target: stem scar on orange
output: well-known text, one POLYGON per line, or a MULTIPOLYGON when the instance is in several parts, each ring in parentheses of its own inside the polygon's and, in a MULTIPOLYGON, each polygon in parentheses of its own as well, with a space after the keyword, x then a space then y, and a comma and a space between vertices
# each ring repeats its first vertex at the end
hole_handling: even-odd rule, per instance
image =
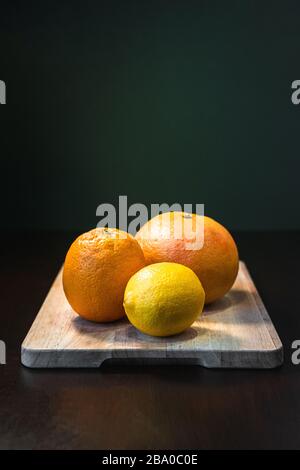
POLYGON ((129 233, 113 228, 97 228, 81 235, 74 241, 67 253, 63 271, 63 286, 66 297, 74 311, 85 319, 97 322, 109 322, 119 319, 125 315, 123 304, 123 298, 126 285, 131 276, 145 266, 145 259, 141 248, 136 240, 129 233))
POLYGON ((171 262, 180 263, 192 269, 200 279, 205 292, 205 303, 210 303, 222 297, 230 290, 237 276, 239 264, 238 250, 232 237, 225 227, 209 217, 175 211, 160 214, 147 222, 139 231, 136 236, 143 250, 147 264, 162 262, 171 262), (203 245, 196 249, 188 249, 189 244, 198 239, 202 239, 203 245), (203 227, 203 233, 199 236, 198 229, 203 227), (190 220, 191 224, 185 223, 185 219, 190 220))

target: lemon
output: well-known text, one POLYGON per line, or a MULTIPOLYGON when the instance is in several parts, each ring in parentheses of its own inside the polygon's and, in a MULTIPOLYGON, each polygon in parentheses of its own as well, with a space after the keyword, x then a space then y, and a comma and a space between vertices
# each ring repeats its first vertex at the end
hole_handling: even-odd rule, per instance
POLYGON ((204 290, 199 279, 191 269, 181 264, 168 262, 163 262, 146 266, 132 276, 126 286, 124 297, 124 304, 125 311, 130 322, 139 330, 143 333, 154 336, 170 336, 181 332, 188 328, 202 311, 204 306, 205 296, 204 290))

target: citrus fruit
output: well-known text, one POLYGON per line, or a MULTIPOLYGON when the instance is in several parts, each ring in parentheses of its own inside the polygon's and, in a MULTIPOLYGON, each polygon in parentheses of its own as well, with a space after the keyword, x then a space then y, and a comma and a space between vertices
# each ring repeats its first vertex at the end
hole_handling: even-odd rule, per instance
POLYGON ((149 335, 156 336, 169 336, 182 332, 192 324, 203 309, 205 293, 198 278, 192 270, 180 264, 174 263, 162 262, 144 267, 131 277, 126 287, 124 297, 124 306, 128 319, 138 330, 149 335))
POLYGON ((235 280, 238 272, 239 260, 237 247, 232 237, 225 227, 209 217, 181 212, 167 212, 159 215, 148 221, 135 236, 143 250, 147 264, 167 261, 181 263, 191 268, 199 277, 205 292, 205 302, 210 303, 220 298, 228 292, 235 280), (202 238, 203 246, 197 242, 202 238), (205 228, 200 234, 201 227, 205 228))
POLYGON ((74 311, 87 320, 98 322, 107 322, 119 319, 125 315, 123 304, 124 291, 128 281, 133 274, 145 265, 144 255, 137 241, 128 233, 112 228, 97 228, 81 235, 73 242, 66 256, 63 272, 63 286, 66 297, 74 311))

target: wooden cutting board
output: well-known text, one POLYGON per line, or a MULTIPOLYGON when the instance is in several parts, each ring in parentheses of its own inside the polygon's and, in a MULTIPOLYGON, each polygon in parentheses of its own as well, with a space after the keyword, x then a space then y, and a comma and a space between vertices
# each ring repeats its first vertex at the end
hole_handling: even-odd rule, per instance
POLYGON ((22 345, 21 360, 23 365, 34 368, 68 368, 81 367, 92 368, 99 367, 105 360, 125 359, 129 360, 137 359, 147 363, 156 362, 167 364, 171 362, 195 364, 211 368, 273 368, 281 365, 283 361, 283 351, 282 344, 249 274, 244 263, 241 262, 238 277, 232 289, 224 298, 205 308, 203 315, 187 330, 179 335, 166 338, 156 338, 144 335, 131 326, 126 319, 108 324, 97 324, 81 319, 70 307, 64 295, 62 287, 62 270, 57 276, 33 324, 22 345))

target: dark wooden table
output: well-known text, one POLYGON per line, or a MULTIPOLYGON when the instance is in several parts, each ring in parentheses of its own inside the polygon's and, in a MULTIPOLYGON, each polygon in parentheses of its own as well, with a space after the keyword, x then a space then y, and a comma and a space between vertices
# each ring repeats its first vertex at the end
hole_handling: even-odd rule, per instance
POLYGON ((57 233, 26 233, 20 232, 1 235, 1 283, 0 338, 7 344, 7 365, 0 365, 0 449, 181 449, 185 448, 204 449, 231 448, 300 448, 300 367, 291 363, 291 342, 300 338, 299 279, 300 233, 239 233, 235 235, 239 246, 241 257, 247 264, 284 345, 285 363, 280 369, 267 371, 257 370, 209 370, 193 366, 106 366, 98 370, 29 370, 20 365, 20 345, 36 314, 64 257, 67 248, 75 234, 57 233))

